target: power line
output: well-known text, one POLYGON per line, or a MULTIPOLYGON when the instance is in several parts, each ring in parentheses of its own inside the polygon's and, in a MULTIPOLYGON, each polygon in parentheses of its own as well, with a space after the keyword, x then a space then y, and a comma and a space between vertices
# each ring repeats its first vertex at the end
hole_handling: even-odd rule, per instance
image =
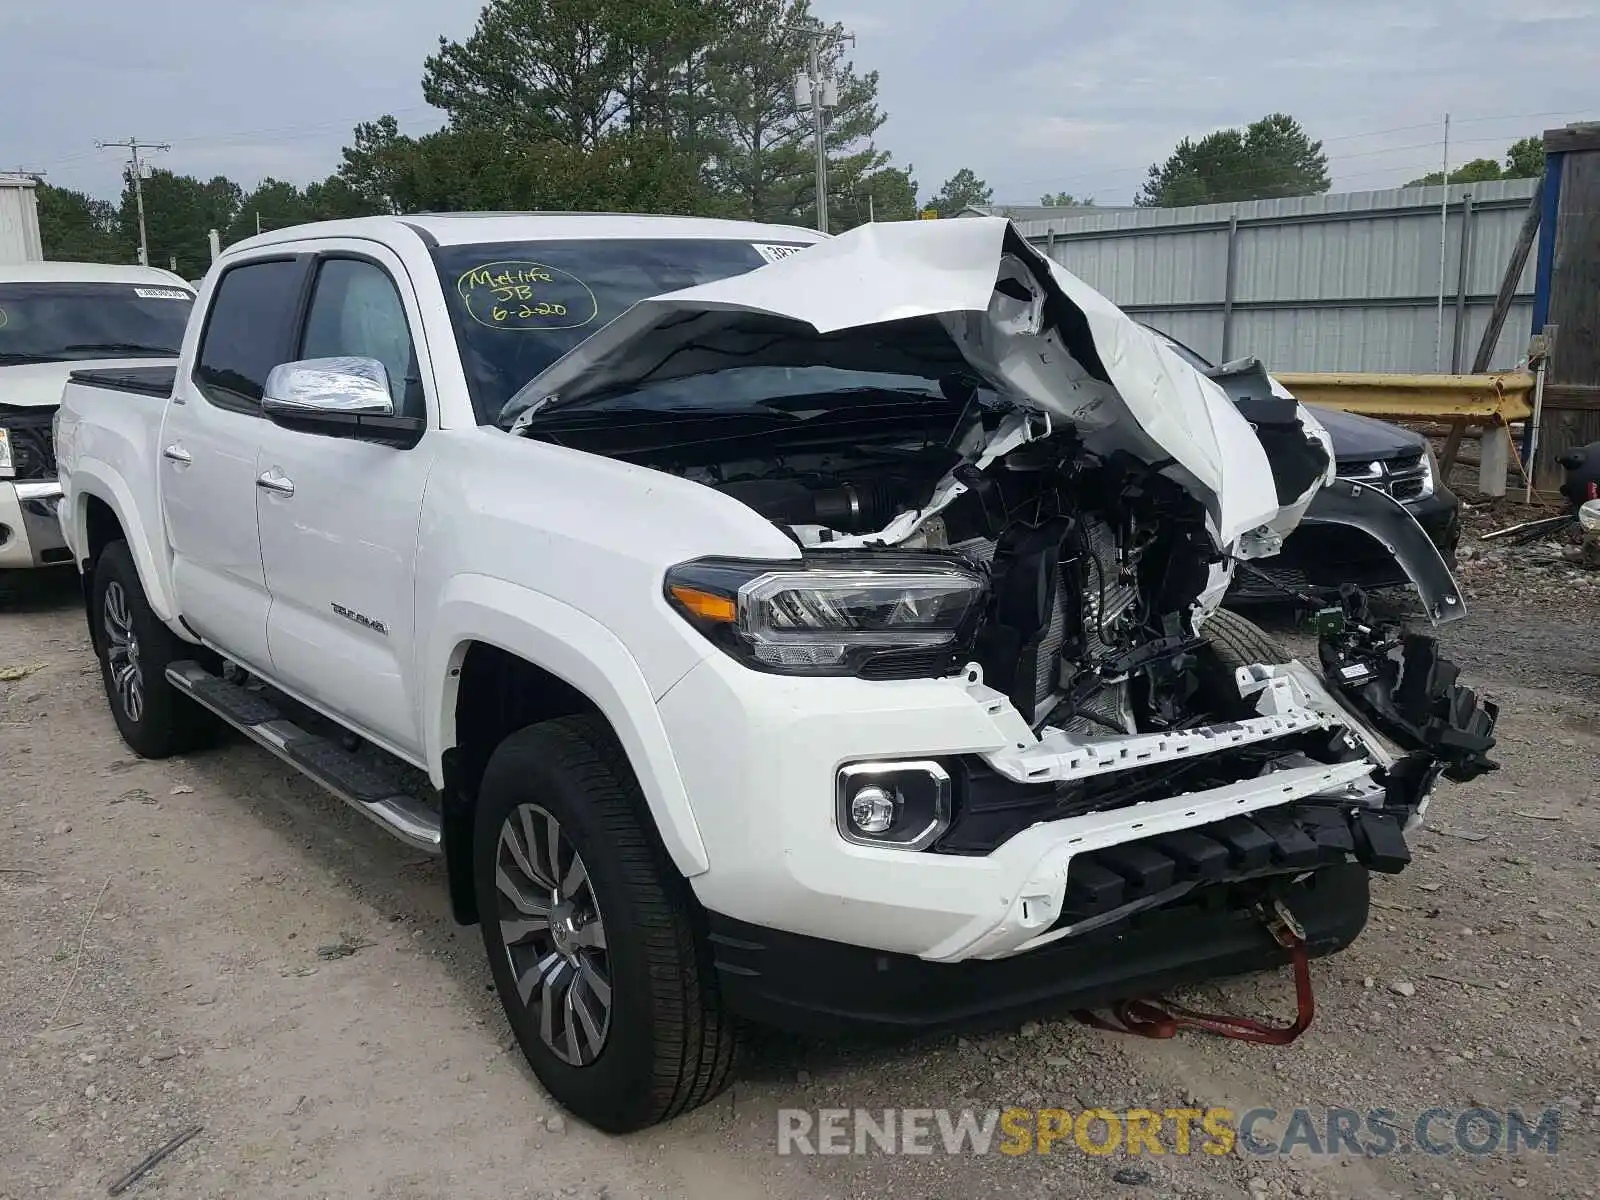
MULTIPOLYGON (((276 143, 312 140, 333 129, 350 128, 374 121, 379 118, 363 117, 336 121, 235 131, 175 138, 165 148, 177 147, 181 149, 194 148, 222 147, 244 143, 253 138, 271 135, 285 135, 274 138, 276 143)), ((402 134, 423 129, 425 124, 418 119, 405 114, 420 114, 425 111, 434 112, 431 106, 421 105, 397 109, 382 115, 395 116, 402 134)), ((51 158, 47 165, 52 168, 82 164, 97 158, 95 151, 51 158)))
MULTIPOLYGON (((1149 163, 1137 166, 1114 167, 1092 173, 1069 176, 1055 175, 1015 181, 1009 186, 1029 190, 1041 185, 1055 187, 1074 185, 1083 190, 1095 190, 1099 186, 1108 186, 1113 177, 1148 172, 1149 163)), ((1581 116, 1593 110, 1555 110, 1542 112, 1494 115, 1452 120, 1455 125, 1581 116)), ((1436 150, 1440 144, 1436 140, 1338 154, 1329 159, 1330 168, 1351 159, 1424 150, 1436 150)), ((1438 129, 1437 121, 1384 129, 1337 134, 1319 139, 1323 144, 1378 137, 1421 129, 1438 129)), ((1508 135, 1501 134, 1464 139, 1451 138, 1459 146, 1504 143, 1508 135)), ((1397 167, 1357 173, 1341 173, 1341 179, 1361 178, 1403 169, 1397 167)), ((1247 172, 1232 176, 1218 176, 1213 178, 1243 177, 1254 173, 1247 172)))
MULTIPOLYGON (((1030 189, 1042 185, 1059 187, 1073 185, 1083 190, 1095 190, 1096 185, 1115 176, 1146 172, 1150 169, 1148 165, 1120 167, 1085 175, 1040 177, 1019 181, 1011 186, 1030 189)), ((1441 144, 1438 140, 1350 153, 1328 158, 1330 173, 1337 170, 1339 164, 1356 159, 1423 150, 1437 150, 1441 144)), ((1397 165, 1354 173, 1338 172, 1341 179, 1363 178, 1407 169, 1397 165)), ((1452 138, 1452 143, 1458 146, 1492 144, 1502 144, 1506 139, 1502 136, 1485 136, 1469 139, 1452 138)), ((1253 178, 1258 172, 1251 170, 1208 176, 1216 181, 1240 178, 1253 178)))
POLYGON ((100 150, 113 148, 130 150, 130 171, 135 191, 139 230, 138 256, 140 265, 149 266, 145 209, 142 192, 143 166, 140 157, 140 150, 164 152, 171 150, 170 143, 141 143, 135 136, 121 141, 96 141, 96 147, 100 150))

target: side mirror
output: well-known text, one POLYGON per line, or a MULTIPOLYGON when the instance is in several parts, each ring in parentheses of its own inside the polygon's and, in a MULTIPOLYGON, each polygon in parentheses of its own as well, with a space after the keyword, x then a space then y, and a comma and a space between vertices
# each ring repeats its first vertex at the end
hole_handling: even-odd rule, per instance
POLYGON ((276 424, 301 431, 381 442, 404 447, 416 445, 426 428, 425 418, 395 415, 387 370, 379 360, 361 357, 329 357, 280 364, 271 370, 263 387, 262 414, 276 424))
POLYGON ((262 401, 263 412, 270 418, 285 417, 294 418, 317 414, 393 416, 393 406, 386 367, 376 359, 357 357, 334 357, 304 360, 281 364, 272 369, 265 383, 262 401))

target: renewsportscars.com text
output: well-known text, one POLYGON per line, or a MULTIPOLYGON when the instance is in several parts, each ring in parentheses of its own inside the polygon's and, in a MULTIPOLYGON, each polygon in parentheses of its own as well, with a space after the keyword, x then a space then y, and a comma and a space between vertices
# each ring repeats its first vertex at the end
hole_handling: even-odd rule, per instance
POLYGON ((1474 1155, 1559 1152, 1560 1109, 1548 1108, 1531 1117, 1517 1110, 1430 1108, 1410 1113, 1384 1108, 1268 1109, 1187 1108, 1111 1110, 1012 1107, 1004 1109, 780 1109, 777 1115, 777 1152, 781 1155, 957 1155, 1081 1153, 1091 1155, 1245 1155, 1259 1157, 1297 1155, 1382 1157, 1395 1154, 1474 1155))

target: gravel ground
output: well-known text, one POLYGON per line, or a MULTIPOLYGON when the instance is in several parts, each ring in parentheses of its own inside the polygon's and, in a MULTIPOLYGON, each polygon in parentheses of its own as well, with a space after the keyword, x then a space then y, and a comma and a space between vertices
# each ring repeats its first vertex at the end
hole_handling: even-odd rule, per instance
MULTIPOLYGON (((554 1197, 815 1198, 1389 1196, 1595 1196, 1600 1184, 1600 961, 1600 817, 1597 813, 1600 575, 1529 563, 1537 554, 1478 554, 1462 570, 1473 611, 1445 639, 1475 684, 1502 704, 1500 771, 1439 795, 1408 872, 1376 880, 1373 923, 1351 950, 1312 966, 1319 1010, 1312 1030, 1291 1048, 1265 1048, 1188 1034, 1163 1043, 1106 1035, 1064 1020, 1007 1032, 885 1046, 758 1036, 733 1090, 712 1106, 644 1135, 610 1140, 562 1117, 521 1064, 489 986, 476 931, 451 924, 440 872, 246 744, 155 764, 132 757, 109 719, 70 580, 27 579, 0 612, 0 669, 0 733, 10 783, 0 815, 0 1062, 0 1198, 95 1196, 167 1138, 197 1124, 203 1130, 131 1188, 128 1195, 187 1197, 554 1197), (1392 1109, 1404 1127, 1425 1108, 1561 1109, 1558 1152, 1373 1156, 1087 1155, 1065 1143, 1049 1156, 777 1156, 778 1108, 1192 1106, 1392 1109)), ((1293 991, 1284 972, 1207 985, 1190 998, 1205 1007, 1251 1015, 1287 1015, 1293 991)))

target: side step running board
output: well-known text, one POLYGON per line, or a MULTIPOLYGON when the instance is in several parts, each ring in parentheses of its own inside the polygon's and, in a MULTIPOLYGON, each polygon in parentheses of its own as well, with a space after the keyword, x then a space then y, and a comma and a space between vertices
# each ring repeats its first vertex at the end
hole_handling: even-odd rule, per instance
POLYGON ((218 677, 191 660, 170 664, 165 675, 173 686, 407 844, 432 855, 441 852, 442 828, 439 817, 418 799, 405 793, 396 779, 328 739, 308 732, 293 722, 267 697, 218 677))

